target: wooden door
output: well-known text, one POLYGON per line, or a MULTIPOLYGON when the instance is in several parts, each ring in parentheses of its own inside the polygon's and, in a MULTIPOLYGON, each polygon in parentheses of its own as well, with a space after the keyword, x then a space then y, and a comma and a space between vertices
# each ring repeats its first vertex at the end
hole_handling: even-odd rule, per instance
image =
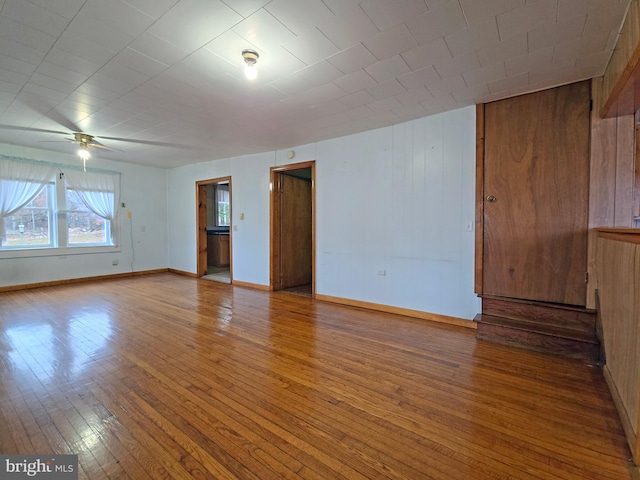
POLYGON ((281 174, 280 232, 281 250, 281 289, 312 283, 312 216, 311 181, 286 174, 281 174))
POLYGON ((485 105, 483 240, 483 294, 583 306, 586 300, 586 293, 589 162, 589 121, 590 89, 588 81, 505 100, 485 105))

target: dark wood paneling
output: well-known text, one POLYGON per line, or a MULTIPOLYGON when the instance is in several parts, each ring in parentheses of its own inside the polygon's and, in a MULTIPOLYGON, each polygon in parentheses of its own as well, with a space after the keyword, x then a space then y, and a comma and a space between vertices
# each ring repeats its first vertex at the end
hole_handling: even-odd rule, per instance
POLYGON ((475 257, 474 280, 474 290, 476 294, 482 295, 483 291, 482 279, 483 259, 483 243, 484 227, 483 223, 484 209, 484 139, 485 135, 484 128, 484 104, 480 104, 476 106, 476 187, 475 210, 475 257))
POLYGON ((207 234, 206 230, 207 222, 207 189, 206 184, 197 184, 196 188, 197 194, 197 276, 199 277, 205 275, 207 271, 207 234))
POLYGON ((280 238, 281 244, 281 288, 288 288, 312 283, 312 194, 311 181, 282 173, 281 194, 281 216, 280 220, 281 232, 280 238))
POLYGON ((483 286, 483 294, 585 306, 586 289, 589 164, 589 82, 582 82, 563 87, 513 98, 485 105, 483 286), (485 200, 490 194, 497 199, 493 203, 485 200))

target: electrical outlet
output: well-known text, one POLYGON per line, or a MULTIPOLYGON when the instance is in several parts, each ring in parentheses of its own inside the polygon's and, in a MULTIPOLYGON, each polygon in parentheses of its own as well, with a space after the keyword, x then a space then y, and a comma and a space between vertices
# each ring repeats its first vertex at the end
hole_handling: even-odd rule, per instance
POLYGON ((380 270, 378 270, 377 273, 378 276, 386 276, 386 270, 382 269, 380 270))
POLYGON ((122 202, 121 205, 122 208, 126 208, 126 203, 124 202, 122 202))
POLYGON ((119 264, 119 260, 118 259, 114 259, 113 261, 112 259, 112 266, 117 266, 119 264))

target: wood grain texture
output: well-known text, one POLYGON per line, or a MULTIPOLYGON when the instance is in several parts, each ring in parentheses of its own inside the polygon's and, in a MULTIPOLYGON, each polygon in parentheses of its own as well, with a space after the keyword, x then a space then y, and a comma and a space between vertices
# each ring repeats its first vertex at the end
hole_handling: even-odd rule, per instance
POLYGON ((634 190, 635 170, 634 166, 635 148, 635 121, 633 115, 621 116, 617 118, 617 139, 616 172, 615 215, 614 226, 620 228, 629 228, 633 227, 634 208, 634 190))
POLYGON ((484 104, 478 104, 476 107, 476 180, 475 203, 475 243, 474 276, 474 292, 481 296, 483 292, 482 280, 483 264, 484 206, 484 145, 485 131, 484 104))
POLYGON ((281 187, 281 216, 280 221, 281 233, 280 238, 281 244, 281 289, 312 283, 312 245, 313 241, 312 230, 312 181, 295 177, 283 173, 281 187))
POLYGON ((640 107, 640 97, 639 93, 640 87, 640 1, 632 0, 613 54, 605 71, 603 81, 603 95, 599 103, 594 104, 601 117, 614 117, 624 115, 633 115, 640 107))
MULTIPOLYGON (((640 289, 640 243, 623 241, 624 234, 618 233, 604 232, 599 234, 597 246, 597 267, 599 282, 598 286, 600 310, 607 360, 606 364, 614 397, 619 398, 617 403, 636 463, 640 460, 640 451, 638 440, 640 413, 640 298, 637 293, 640 289)), ((637 231, 625 235, 637 239, 640 236, 637 231)))
POLYGON ((589 82, 581 82, 554 89, 491 103, 485 105, 484 195, 493 195, 497 201, 484 203, 483 294, 585 306, 586 288, 589 163, 589 117, 590 89, 589 82))
POLYGON ((389 314, 331 304, 296 295, 258 291, 168 274, 0 294, 0 373, 3 387, 0 391, 0 450, 4 453, 80 453, 80 478, 355 479, 503 479, 541 480, 630 479, 627 447, 610 395, 600 372, 577 363, 477 341, 472 331, 389 314))

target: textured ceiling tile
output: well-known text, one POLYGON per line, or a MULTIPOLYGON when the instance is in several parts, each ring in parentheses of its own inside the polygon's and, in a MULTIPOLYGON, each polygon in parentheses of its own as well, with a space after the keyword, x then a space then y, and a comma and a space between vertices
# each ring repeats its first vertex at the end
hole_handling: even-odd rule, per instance
POLYGON ((452 33, 468 25, 458 2, 452 1, 438 8, 429 11, 419 16, 411 18, 406 22, 409 29, 419 44, 425 44, 452 33))
MULTIPOLYGON (((263 7, 272 0, 222 0, 228 7, 232 9, 245 18, 248 17, 263 7)), ((154 0, 148 0, 151 1, 156 1, 154 0)))
POLYGON ((557 15, 557 0, 537 0, 534 2, 530 2, 523 6, 498 15, 497 18, 501 41, 522 33, 525 33, 538 28, 555 23, 557 15))
POLYGON ((481 100, 486 96, 490 94, 489 87, 488 89, 487 85, 482 84, 471 87, 453 91, 451 94, 457 103, 464 105, 483 103, 485 101, 481 100))
POLYGON ((333 83, 334 83, 347 93, 351 93, 377 85, 377 82, 364 70, 358 70, 356 72, 346 75, 334 80, 333 83))
POLYGON ((73 86, 77 86, 84 82, 90 76, 82 74, 61 66, 45 61, 44 61, 37 67, 37 72, 60 81, 67 82, 73 86))
POLYGON ((495 18, 498 15, 525 5, 525 0, 486 0, 482 1, 474 0, 460 0, 465 16, 471 25, 483 22, 487 20, 495 18))
POLYGON ((242 21, 231 29, 236 33, 251 43, 266 51, 270 49, 274 50, 278 47, 296 39, 296 35, 287 28, 267 11, 263 9, 261 9, 242 21))
POLYGON ((506 73, 508 77, 516 76, 516 75, 538 69, 547 69, 552 63, 554 50, 552 46, 544 49, 539 50, 521 56, 506 60, 505 63, 506 73))
POLYGON ((433 95, 429 92, 427 88, 423 86, 422 87, 407 90, 394 96, 394 98, 400 102, 404 106, 409 107, 416 104, 416 102, 419 102, 432 99, 433 95))
POLYGON ((0 43, 0 54, 26 62, 37 65, 42 61, 46 54, 46 53, 40 50, 15 42, 10 39, 4 38, 0 43))
POLYGON ((64 17, 68 19, 72 19, 86 2, 86 0, 29 0, 30 2, 39 6, 51 12, 64 17))
POLYGON ((369 104, 368 106, 372 111, 376 113, 380 113, 391 110, 395 108, 401 108, 404 106, 400 102, 393 97, 389 97, 389 98, 378 100, 369 104))
POLYGON ((466 89, 468 87, 461 75, 456 76, 452 77, 430 83, 427 88, 432 94, 436 98, 440 96, 445 95, 452 92, 466 89))
POLYGON ((366 91, 376 98, 381 99, 393 96, 401 93, 407 90, 395 79, 388 82, 367 88, 366 91))
POLYGON ((460 29, 446 36, 445 41, 449 49, 453 56, 457 56, 466 53, 482 48, 487 45, 496 43, 500 40, 495 18, 483 23, 460 29))
POLYGON ((398 80, 407 90, 417 89, 433 82, 440 80, 440 77, 432 65, 430 66, 399 77, 398 80))
POLYGON ((533 51, 573 39, 581 37, 586 21, 586 15, 581 16, 576 16, 568 20, 549 26, 545 26, 537 28, 528 32, 529 51, 533 51))
POLYGON ((310 84, 296 73, 295 73, 288 76, 280 78, 272 82, 271 85, 281 91, 289 95, 295 95, 311 87, 311 84, 310 84))
POLYGON ((339 98, 338 101, 351 108, 352 108, 374 102, 377 99, 367 92, 362 90, 348 95, 339 98))
POLYGON ((228 29, 242 21, 242 17, 218 0, 209 0, 205 2, 180 2, 151 26, 148 31, 170 43, 184 50, 191 52, 207 43, 228 29), (212 18, 217 20, 211 23, 212 18))
POLYGON ((475 52, 470 53, 437 62, 434 66, 440 77, 444 79, 450 77, 455 76, 460 74, 480 67, 479 61, 475 52))
POLYGON ((334 54, 338 51, 338 48, 318 30, 315 28, 306 32, 292 41, 288 42, 282 46, 302 61, 308 65, 313 64, 334 54))
POLYGON ((63 34, 61 38, 65 37, 69 35, 73 35, 81 42, 89 42, 94 45, 98 45, 103 49, 108 50, 112 55, 128 45, 133 40, 133 36, 124 33, 109 25, 101 23, 98 19, 91 19, 81 22, 77 16, 69 25, 63 34))
POLYGON ((502 79, 506 77, 506 72, 504 63, 498 63, 463 73, 463 77, 467 86, 472 87, 481 84, 485 84, 502 79))
POLYGON ((321 25, 330 21, 335 17, 329 8, 320 0, 298 0, 294 3, 287 0, 273 0, 266 5, 265 9, 296 35, 301 35, 316 26, 321 25))
POLYGON ((130 48, 124 48, 113 60, 121 65, 148 76, 151 77, 156 75, 170 66, 142 54, 130 48))
POLYGON ((187 51, 179 48, 150 33, 146 32, 128 45, 129 48, 146 56, 152 59, 167 65, 172 65, 189 55, 187 51))
MULTIPOLYGON (((123 0, 124 3, 134 8, 140 12, 156 20, 169 11, 180 0, 123 0)), ((241 0, 236 0, 239 4, 241 0)))
POLYGON ((440 61, 453 58, 446 44, 442 38, 441 38, 431 42, 417 47, 409 51, 405 52, 401 55, 405 60, 412 70, 417 70, 434 64, 440 61))
POLYGON ((0 64, 3 69, 24 75, 31 75, 36 69, 37 65, 23 61, 19 59, 0 54, 0 64))
POLYGON ((52 63, 61 67, 84 75, 88 77, 100 69, 101 65, 97 63, 78 56, 63 50, 57 46, 50 50, 45 59, 46 62, 52 63))
POLYGON ((72 24, 79 22, 91 24, 97 23, 107 25, 134 38, 138 36, 154 23, 154 18, 129 5, 122 1, 118 0, 110 0, 106 2, 103 0, 88 0, 76 17, 73 19, 72 24))
POLYGON ((529 77, 528 73, 523 73, 512 77, 508 77, 488 83, 488 87, 491 94, 504 92, 508 92, 516 88, 522 88, 528 86, 529 82, 529 77))
POLYGON ((363 42, 367 49, 376 56, 380 61, 394 56, 417 47, 418 45, 412 34, 409 31, 405 24, 400 24, 376 35, 370 39, 363 42))
POLYGON ((379 83, 383 83, 392 79, 411 72, 409 67, 399 54, 396 56, 376 63, 366 68, 364 70, 379 83))
POLYGON ((3 16, 0 16, 0 36, 14 42, 30 47, 46 53, 55 43, 56 37, 30 27, 3 16))
POLYGON ((380 31, 386 30, 406 21, 422 14, 428 10, 424 0, 364 0, 359 4, 380 31))
POLYGON ((61 34, 69 23, 69 19, 49 11, 35 4, 29 2, 18 0, 7 0, 2 8, 1 13, 3 16, 30 27, 56 37, 61 34))
POLYGON ((344 10, 339 17, 334 17, 319 23, 318 28, 322 33, 341 49, 346 49, 355 45, 377 34, 379 30, 359 6, 356 5, 352 7, 344 10))
POLYGON ((478 49, 476 53, 482 67, 513 58, 519 57, 528 53, 528 43, 527 34, 525 33, 501 42, 496 43, 484 46, 478 49))
POLYGON ((327 61, 323 60, 299 71, 296 73, 311 85, 316 86, 333 81, 343 76, 342 72, 330 63, 327 61))
POLYGON ((376 57, 362 44, 359 44, 329 57, 327 61, 346 74, 355 72, 371 65, 377 61, 376 57))

